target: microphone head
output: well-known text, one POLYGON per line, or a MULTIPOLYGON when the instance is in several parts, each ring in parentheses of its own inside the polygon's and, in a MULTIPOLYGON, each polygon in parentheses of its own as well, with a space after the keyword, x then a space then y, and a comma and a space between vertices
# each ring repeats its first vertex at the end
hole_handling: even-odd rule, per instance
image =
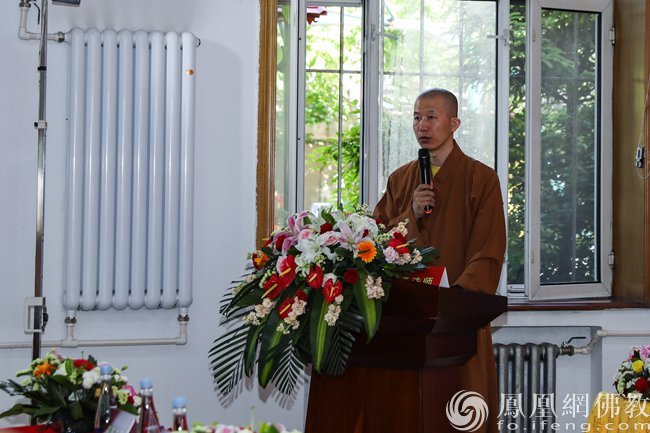
POLYGON ((418 151, 418 158, 422 158, 427 159, 429 158, 429 153, 428 149, 422 148, 421 147, 418 151))

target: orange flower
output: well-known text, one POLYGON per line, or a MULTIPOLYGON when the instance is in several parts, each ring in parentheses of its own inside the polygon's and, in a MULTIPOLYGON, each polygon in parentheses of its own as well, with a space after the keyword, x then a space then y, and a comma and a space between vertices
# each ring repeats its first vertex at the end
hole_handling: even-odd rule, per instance
POLYGON ((269 259, 269 258, 264 252, 260 251, 256 251, 256 252, 252 254, 252 258, 255 269, 260 269, 266 264, 269 259))
POLYGON ((38 378, 43 375, 49 376, 55 369, 55 367, 47 362, 48 361, 44 361, 44 363, 37 366, 34 370, 34 376, 38 378))
POLYGON ((374 242, 370 241, 363 241, 358 244, 358 255, 365 263, 369 263, 376 257, 377 251, 374 242))

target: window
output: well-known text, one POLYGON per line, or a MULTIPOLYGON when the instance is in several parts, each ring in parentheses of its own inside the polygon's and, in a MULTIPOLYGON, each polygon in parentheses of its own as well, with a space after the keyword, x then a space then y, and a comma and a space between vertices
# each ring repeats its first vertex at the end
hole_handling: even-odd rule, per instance
POLYGON ((507 175, 508 233, 507 294, 539 299, 610 296, 612 274, 608 262, 611 246, 611 94, 612 48, 608 36, 612 23, 611 5, 606 2, 585 4, 534 2, 512 2, 509 6, 510 27, 508 104, 509 114, 508 155, 507 175))
POLYGON ((357 0, 283 1, 278 6, 276 100, 274 223, 278 226, 290 212, 338 204, 348 209, 360 202, 375 204, 384 188, 389 174, 400 165, 415 158, 418 147, 411 129, 412 103, 417 93, 432 86, 448 88, 459 97, 462 125, 455 137, 465 152, 498 170, 508 218, 508 254, 499 291, 505 295, 538 299, 609 296, 611 283, 608 255, 611 250, 611 90, 612 46, 607 37, 613 21, 611 4, 604 1, 528 1, 386 0, 375 2, 357 0))

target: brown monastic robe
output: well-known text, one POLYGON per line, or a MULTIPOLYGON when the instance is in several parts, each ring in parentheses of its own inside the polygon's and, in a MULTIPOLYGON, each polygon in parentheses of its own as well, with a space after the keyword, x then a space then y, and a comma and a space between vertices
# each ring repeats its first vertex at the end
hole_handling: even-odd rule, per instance
MULTIPOLYGON (((394 171, 389 177, 386 190, 375 209, 375 213, 388 227, 408 219, 408 239, 416 238, 416 245, 435 247, 439 253, 438 264, 446 266, 450 284, 494 295, 498 284, 506 247, 505 223, 502 198, 497 174, 493 169, 465 155, 454 141, 454 147, 433 179, 436 204, 432 213, 416 221, 412 208, 413 192, 421 182, 417 160, 406 164, 394 171)), ((477 341, 477 354, 462 367, 462 385, 464 389, 478 392, 487 399, 489 411, 488 421, 478 432, 497 432, 496 419, 498 412, 498 401, 495 363, 493 354, 490 325, 478 330, 477 341)))

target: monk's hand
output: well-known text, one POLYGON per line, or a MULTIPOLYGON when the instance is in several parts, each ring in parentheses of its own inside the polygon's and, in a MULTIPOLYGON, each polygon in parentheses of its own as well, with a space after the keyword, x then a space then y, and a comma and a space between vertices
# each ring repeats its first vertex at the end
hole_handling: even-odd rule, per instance
POLYGON ((416 219, 420 219, 425 213, 425 206, 435 207, 435 193, 432 186, 428 184, 420 184, 414 191, 413 195, 412 206, 413 212, 416 218, 416 219))

